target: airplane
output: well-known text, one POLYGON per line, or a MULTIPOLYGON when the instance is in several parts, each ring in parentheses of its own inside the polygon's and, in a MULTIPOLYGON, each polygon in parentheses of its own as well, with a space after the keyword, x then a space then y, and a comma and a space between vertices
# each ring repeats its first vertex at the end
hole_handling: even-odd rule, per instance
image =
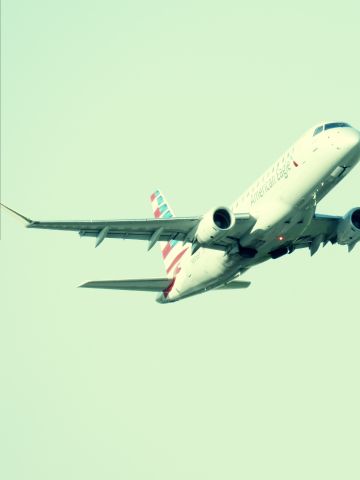
POLYGON ((211 290, 230 290, 247 288, 251 283, 239 278, 251 268, 269 259, 276 259, 302 248, 308 248, 312 256, 317 252, 321 244, 334 243, 348 246, 349 253, 360 239, 360 207, 352 208, 343 216, 323 215, 316 213, 317 204, 345 177, 360 160, 360 132, 345 122, 329 122, 315 125, 303 135, 256 181, 229 207, 219 206, 211 209, 202 216, 176 217, 160 190, 156 190, 150 197, 154 218, 123 220, 79 221, 34 221, 2 204, 2 206, 25 221, 28 228, 78 231, 81 237, 96 237, 96 248, 107 238, 148 240, 148 251, 159 242, 166 272, 163 278, 93 281, 84 284, 79 287, 159 292, 156 299, 160 304, 170 303, 211 290))

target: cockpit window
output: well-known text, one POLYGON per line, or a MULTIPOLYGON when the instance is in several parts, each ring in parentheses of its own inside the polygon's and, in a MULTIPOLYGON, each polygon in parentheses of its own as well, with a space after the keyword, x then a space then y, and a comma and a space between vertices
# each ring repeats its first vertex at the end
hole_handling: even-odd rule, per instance
POLYGON ((325 130, 333 129, 334 128, 339 128, 350 127, 350 125, 346 123, 342 122, 338 122, 336 123, 331 123, 325 124, 325 130))
POLYGON ((322 132, 323 130, 323 125, 322 125, 318 127, 317 127, 314 132, 313 135, 314 136, 315 136, 322 132))

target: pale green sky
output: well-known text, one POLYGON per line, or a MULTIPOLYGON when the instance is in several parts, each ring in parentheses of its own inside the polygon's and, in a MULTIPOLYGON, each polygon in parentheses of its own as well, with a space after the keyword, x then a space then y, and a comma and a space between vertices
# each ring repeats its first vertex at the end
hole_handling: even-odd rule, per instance
MULTIPOLYGON (((74 288, 87 280, 164 275, 159 252, 140 242, 107 240, 95 251, 94 242, 71 233, 28 231, 10 217, 2 215, 2 237, 0 245, 1 326, 0 335, 0 478, 8 480, 118 479, 129 480, 248 480, 359 479, 360 432, 358 272, 360 247, 349 256, 345 247, 329 246, 310 259, 308 252, 299 252, 249 271, 247 278, 254 283, 248 291, 211 293, 167 306, 157 305, 152 294, 82 290, 74 288)), ((238 1, 86 1, 2 0, 2 135, 1 200, 30 217, 41 219, 137 218, 151 215, 148 197, 154 188, 161 187, 179 215, 199 214, 216 205, 230 203, 306 129, 324 119, 346 120, 360 129, 359 2, 256 2, 242 6, 238 1)), ((341 214, 359 204, 359 168, 321 203, 319 212, 341 214)))

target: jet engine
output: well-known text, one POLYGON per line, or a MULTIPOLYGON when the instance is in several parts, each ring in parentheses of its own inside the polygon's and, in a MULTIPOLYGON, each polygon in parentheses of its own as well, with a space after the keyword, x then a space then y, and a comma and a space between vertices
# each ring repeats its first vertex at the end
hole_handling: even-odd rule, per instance
POLYGON ((338 226, 337 233, 337 242, 342 245, 355 245, 356 242, 360 240, 360 208, 355 208, 351 210, 343 217, 338 226))
POLYGON ((201 220, 199 224, 194 238, 197 243, 202 246, 210 245, 212 243, 226 236, 235 224, 235 215, 226 207, 218 207, 207 212, 201 220))

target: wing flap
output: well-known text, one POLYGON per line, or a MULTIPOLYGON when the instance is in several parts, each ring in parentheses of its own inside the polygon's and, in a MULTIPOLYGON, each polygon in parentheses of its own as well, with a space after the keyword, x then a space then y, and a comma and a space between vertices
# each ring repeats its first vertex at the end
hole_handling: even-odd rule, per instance
POLYGON ((166 289, 172 281, 174 279, 164 278, 153 278, 151 279, 138 279, 116 280, 95 281, 91 281, 80 285, 80 288, 96 288, 105 289, 124 290, 143 291, 156 292, 160 292, 166 289))
POLYGON ((324 235, 324 237, 329 239, 335 235, 339 222, 343 217, 329 215, 315 214, 314 217, 307 228, 303 234, 305 236, 310 236, 314 238, 320 235, 324 235))
POLYGON ((329 215, 315 214, 312 220, 300 237, 296 240, 292 244, 295 249, 302 248, 310 248, 312 254, 316 252, 320 244, 321 243, 326 244, 327 242, 336 243, 337 239, 337 228, 342 217, 329 215))
POLYGON ((86 232, 97 232, 105 227, 109 227, 109 233, 134 232, 144 232, 148 233, 161 227, 166 228, 167 231, 178 232, 186 232, 198 222, 201 217, 176 217, 165 219, 154 219, 150 218, 140 219, 108 220, 73 221, 32 221, 28 224, 28 228, 63 230, 86 232))

